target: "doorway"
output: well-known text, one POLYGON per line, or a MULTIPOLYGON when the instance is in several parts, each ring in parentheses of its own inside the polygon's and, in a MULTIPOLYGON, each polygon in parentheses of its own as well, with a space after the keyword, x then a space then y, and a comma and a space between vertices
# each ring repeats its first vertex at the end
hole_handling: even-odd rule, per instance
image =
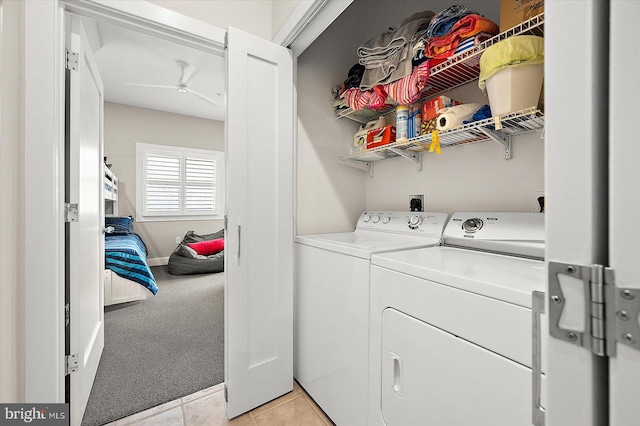
POLYGON ((100 19, 134 28, 213 53, 226 53, 232 73, 227 74, 229 97, 225 136, 234 143, 226 146, 226 156, 235 164, 246 167, 227 167, 228 185, 234 188, 233 207, 228 202, 228 230, 226 248, 235 256, 226 269, 225 305, 234 308, 225 310, 225 352, 249 354, 241 357, 226 356, 227 415, 232 418, 292 390, 292 374, 293 204, 293 61, 290 52, 278 45, 232 28, 228 32, 228 48, 225 49, 225 31, 184 16, 168 13, 146 2, 95 2, 86 0, 70 2, 27 2, 25 35, 28 48, 25 53, 25 127, 27 131, 25 137, 25 173, 28 183, 25 198, 25 221, 29 230, 25 239, 25 251, 30 253, 47 249, 50 254, 46 259, 26 260, 26 322, 25 367, 26 399, 62 402, 65 388, 64 351, 64 269, 63 198, 64 177, 60 173, 64 164, 64 42, 65 12, 100 19), (265 226, 262 212, 247 205, 252 192, 258 192, 276 214, 275 226, 265 226), (277 301, 254 310, 250 304, 265 296, 277 301), (259 274, 260 269, 276 265, 277 274, 259 274), (266 167, 273 176, 267 183, 259 171, 266 167), (50 177, 39 185, 31 185, 33 179, 43 176, 50 177), (247 92, 254 94, 261 102, 251 102, 247 92), (256 117, 250 126, 246 125, 246 116, 256 117), (250 328, 260 327, 261 333, 249 333, 250 328), (266 73, 257 68, 266 64, 270 70, 266 73), (247 274, 249 264, 256 273, 247 274), (241 335, 248 338, 228 339, 241 335), (266 356, 269 362, 259 362, 266 356))
POLYGON ((117 189, 106 199, 106 225, 116 225, 117 231, 106 235, 107 273, 104 314, 105 346, 82 423, 86 425, 104 424, 222 383, 224 378, 224 276, 220 250, 212 254, 196 252, 186 243, 222 235, 225 194, 224 173, 225 62, 224 57, 98 20, 81 18, 88 45, 104 86, 104 165, 107 174, 106 183, 117 182, 117 189), (117 296, 139 286, 120 264, 121 255, 134 237, 140 238, 158 289, 156 296, 142 290, 142 299, 117 296), (131 235, 122 235, 117 224, 132 216, 131 235), (166 265, 170 259, 181 265, 166 265))

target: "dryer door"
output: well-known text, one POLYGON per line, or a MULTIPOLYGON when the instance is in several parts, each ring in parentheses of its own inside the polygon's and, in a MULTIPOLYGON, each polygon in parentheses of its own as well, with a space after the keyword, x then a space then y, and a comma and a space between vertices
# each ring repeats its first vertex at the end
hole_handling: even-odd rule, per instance
POLYGON ((508 426, 531 425, 531 370, 524 366, 392 308, 388 308, 382 314, 382 372, 381 393, 382 415, 387 426, 426 425, 451 426, 508 426))

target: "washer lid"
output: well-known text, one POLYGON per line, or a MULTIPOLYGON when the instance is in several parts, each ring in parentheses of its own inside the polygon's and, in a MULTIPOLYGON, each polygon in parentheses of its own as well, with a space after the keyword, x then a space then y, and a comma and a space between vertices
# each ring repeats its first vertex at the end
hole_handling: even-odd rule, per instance
POLYGON ((491 253, 442 246, 436 247, 373 255, 371 264, 431 281, 529 308, 532 306, 532 291, 545 291, 546 274, 545 263, 541 261, 491 253))
POLYGON ((464 247, 481 250, 532 257, 540 259, 544 259, 545 232, 544 214, 539 213, 487 212, 456 212, 451 217, 444 231, 443 238, 445 245, 464 247))
POLYGON ((370 259, 372 254, 400 250, 405 250, 438 245, 441 239, 422 236, 414 236, 382 232, 361 230, 359 229, 353 232, 328 234, 320 234, 300 236, 295 237, 296 243, 303 244, 336 252, 342 253, 347 255, 370 259))

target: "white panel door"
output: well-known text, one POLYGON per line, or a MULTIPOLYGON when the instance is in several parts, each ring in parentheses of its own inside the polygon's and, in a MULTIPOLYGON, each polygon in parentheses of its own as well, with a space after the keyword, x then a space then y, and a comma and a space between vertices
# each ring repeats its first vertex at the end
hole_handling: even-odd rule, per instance
MULTIPOLYGON (((610 222, 609 261, 614 270, 617 287, 640 289, 640 252, 637 247, 640 236, 640 229, 635 225, 640 207, 640 199, 638 187, 640 180, 640 169, 637 164, 640 153, 636 128, 640 107, 637 102, 640 97, 640 88, 637 72, 640 62, 637 54, 630 54, 634 42, 629 30, 640 15, 640 2, 615 0, 611 2, 610 29, 610 60, 609 139, 610 155, 609 159, 610 193, 609 218, 610 222)), ((637 402, 640 394, 640 343, 635 343, 636 349, 618 342, 615 355, 610 358, 610 426, 623 426, 640 423, 640 406, 637 402)), ((637 315, 629 320, 638 322, 637 315)), ((640 336, 635 335, 635 340, 640 342, 640 336)))
POLYGON ((103 87, 80 20, 74 16, 69 16, 67 39, 67 49, 78 54, 76 69, 67 71, 67 110, 69 115, 67 122, 67 201, 78 206, 78 220, 67 224, 68 249, 67 262, 68 297, 70 306, 70 321, 67 338, 71 354, 78 354, 78 371, 70 375, 70 413, 72 425, 79 425, 86 407, 104 345, 104 294, 103 290, 104 250, 104 238, 102 230, 104 212, 103 193, 103 87))
MULTIPOLYGON (((605 263, 607 255, 606 189, 607 93, 607 28, 608 2, 591 0, 579 3, 570 1, 545 1, 545 115, 546 217, 546 261, 587 265, 605 263)), ((606 407, 601 403, 606 400, 606 360, 592 354, 589 350, 561 339, 549 338, 547 381, 549 401, 546 414, 547 426, 565 426, 569 425, 592 426, 606 424, 606 407)), ((580 310, 566 309, 561 322, 567 329, 577 332, 588 330, 589 326, 580 310)), ((584 287, 581 281, 569 278, 562 282, 564 294, 579 305, 584 299, 584 287)))
POLYGON ((227 417, 232 418, 292 390, 293 380, 293 90, 293 60, 288 49, 230 27, 228 34, 227 66, 228 100, 226 127, 227 185, 227 222, 225 248, 225 380, 228 394, 227 417))

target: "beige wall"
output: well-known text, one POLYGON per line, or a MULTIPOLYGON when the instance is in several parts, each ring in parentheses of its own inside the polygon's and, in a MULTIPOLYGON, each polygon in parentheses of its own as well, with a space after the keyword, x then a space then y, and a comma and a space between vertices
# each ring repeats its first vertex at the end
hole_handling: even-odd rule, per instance
MULTIPOLYGON (((451 5, 448 0, 418 1, 396 1, 391 8, 388 2, 372 0, 356 0, 298 59, 297 91, 298 101, 297 188, 297 234, 350 231, 354 228, 358 215, 366 209, 409 210, 408 194, 425 194, 425 207, 434 211, 450 212, 465 210, 531 211, 536 202, 534 192, 544 190, 544 146, 539 133, 515 137, 512 160, 503 160, 504 150, 492 141, 467 146, 444 149, 441 156, 423 154, 423 171, 417 172, 414 163, 402 157, 375 163, 373 179, 366 173, 340 164, 337 158, 349 152, 357 125, 349 119, 335 120, 330 107, 330 89, 345 79, 349 69, 357 60, 356 50, 360 44, 386 30, 411 14, 428 8, 437 12, 451 5)), ((449 92, 450 96, 463 102, 487 102, 475 82, 449 92)), ((499 0, 476 5, 487 18, 499 21, 499 0)))
POLYGON ((231 26, 268 40, 272 39, 271 22, 271 1, 259 0, 217 0, 213 1, 193 0, 146 0, 152 3, 216 26, 225 29, 231 26))
MULTIPOLYGON (((272 0, 272 38, 275 36, 292 12, 301 1, 301 0, 276 0, 272 0)), ((307 2, 310 0, 302 0, 307 2)))
MULTIPOLYGON (((119 216, 135 215, 136 205, 136 143, 142 143, 177 146, 224 151, 224 126, 223 122, 157 111, 105 102, 104 150, 113 171, 119 179, 119 216)), ((200 221, 134 222, 134 229, 142 238, 147 246, 150 259, 168 257, 176 246, 175 237, 182 237, 189 229, 201 234, 217 231, 223 228, 223 220, 200 221)))
POLYGON ((1 47, 0 66, 0 162, 0 233, 0 322, 0 402, 7 403, 24 401, 24 260, 24 219, 24 176, 21 172, 24 168, 24 135, 23 131, 24 89, 23 71, 24 55, 24 6, 23 2, 3 1, 0 5, 2 9, 0 27, 2 31, 0 38, 1 47))

